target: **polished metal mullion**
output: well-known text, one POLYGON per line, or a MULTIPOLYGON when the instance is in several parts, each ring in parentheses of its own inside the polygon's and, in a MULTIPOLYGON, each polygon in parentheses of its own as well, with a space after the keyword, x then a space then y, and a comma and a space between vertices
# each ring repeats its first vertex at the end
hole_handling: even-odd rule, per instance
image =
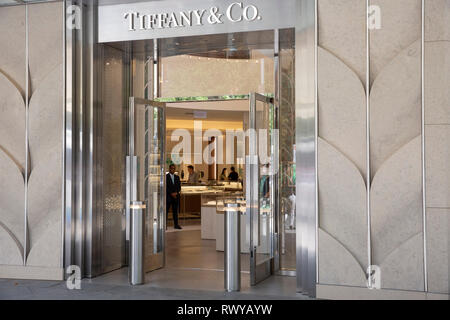
POLYGON ((315 43, 314 45, 315 65, 314 70, 315 68, 315 85, 314 83, 315 91, 315 156, 315 221, 316 219, 315 228, 315 255, 316 255, 315 259, 316 285, 319 284, 319 190, 318 167, 318 148, 319 126, 319 116, 318 93, 318 45, 319 41, 318 24, 318 0, 315 0, 315 20, 314 24, 315 32, 314 39, 315 43))
POLYGON ((161 108, 162 112, 163 112, 162 117, 162 131, 161 135, 162 143, 161 141, 162 147, 162 157, 161 162, 162 160, 161 167, 161 186, 162 190, 161 195, 161 204, 162 209, 160 214, 160 218, 162 222, 161 239, 161 245, 163 257, 163 268, 166 264, 165 238, 166 223, 166 177, 165 173, 166 155, 166 110, 165 106, 161 108))
MULTIPOLYGON (((246 159, 246 174, 247 178, 246 185, 246 190, 248 210, 247 223, 247 238, 249 239, 250 261, 250 285, 252 286, 256 284, 256 257, 254 230, 255 203, 253 181, 254 183, 254 165, 253 163, 255 155, 255 144, 254 137, 251 130, 248 139, 249 147, 249 155, 246 159)), ((249 109, 249 129, 254 131, 255 127, 255 122, 256 100, 257 96, 254 92, 250 94, 249 109)))
POLYGON ((77 150, 75 159, 76 163, 75 165, 76 169, 75 176, 76 183, 75 200, 75 204, 76 208, 75 213, 75 262, 81 269, 82 274, 84 275, 84 248, 85 244, 84 237, 84 191, 85 187, 84 170, 85 146, 84 142, 85 116, 85 92, 84 81, 86 76, 85 69, 84 52, 86 21, 85 16, 86 12, 84 4, 84 1, 80 1, 81 21, 82 29, 76 32, 76 66, 78 73, 78 77, 76 77, 76 108, 75 112, 76 116, 76 146, 77 150))
POLYGON ((367 239, 368 275, 367 273, 369 287, 372 287, 372 279, 371 275, 372 269, 372 255, 371 232, 371 164, 370 153, 371 155, 370 136, 371 131, 370 124, 370 70, 370 27, 369 29, 370 0, 366 0, 366 194, 367 226, 367 239))
POLYGON ((157 99, 160 95, 160 63, 159 48, 159 44, 158 39, 154 39, 153 42, 153 89, 151 97, 151 101, 157 99))
MULTIPOLYGON (((271 204, 272 216, 270 221, 272 225, 270 230, 271 236, 271 253, 274 260, 274 272, 277 272, 280 268, 280 228, 279 228, 281 216, 279 210, 280 198, 279 185, 280 187, 279 179, 281 175, 279 173, 279 133, 275 137, 272 133, 272 141, 271 146, 273 146, 272 152, 272 169, 270 182, 271 194, 271 204), (274 165, 277 170, 274 170, 274 165)), ((281 83, 281 72, 280 49, 280 30, 275 28, 274 37, 274 79, 275 87, 273 109, 273 130, 279 130, 279 119, 281 83)))
POLYGON ((134 139, 135 131, 135 125, 134 127, 135 121, 135 98, 131 97, 129 100, 129 126, 128 124, 129 132, 129 156, 135 156, 135 143, 134 139))
POLYGON ((297 18, 295 31, 296 45, 295 51, 296 59, 296 75, 295 79, 296 85, 295 95, 296 99, 295 115, 296 119, 296 166, 297 170, 296 191, 296 252, 297 290, 316 297, 316 262, 317 256, 316 247, 317 217, 316 148, 316 114, 317 103, 315 95, 315 59, 314 55, 316 48, 316 12, 317 4, 316 0, 297 0, 297 18))
POLYGON ((62 207, 61 216, 61 252, 60 261, 61 267, 64 267, 65 238, 65 211, 66 201, 65 197, 66 155, 66 101, 66 89, 67 85, 66 74, 66 66, 67 62, 66 53, 67 48, 66 41, 66 1, 62 1, 62 36, 63 42, 62 44, 63 48, 62 57, 63 65, 62 69, 63 81, 63 103, 64 107, 63 109, 62 124, 63 128, 62 141, 62 166, 61 170, 62 176, 61 187, 61 203, 62 207))
POLYGON ((425 0, 422 0, 421 17, 421 62, 421 89, 422 97, 421 101, 422 131, 422 190, 423 220, 423 252, 424 274, 424 291, 428 293, 428 283, 427 252, 427 213, 426 190, 426 160, 425 121, 425 53, 425 0))
MULTIPOLYGON (((76 78, 75 76, 76 70, 74 69, 75 63, 75 30, 68 28, 64 27, 65 49, 65 121, 64 146, 65 150, 64 155, 65 162, 64 167, 64 242, 64 268, 72 265, 74 261, 75 239, 75 223, 74 219, 75 213, 75 200, 74 196, 75 174, 76 169, 74 159, 76 146, 75 141, 76 128, 75 123, 75 82, 76 78)), ((68 16, 67 9, 74 4, 71 0, 64 1, 65 6, 64 11, 64 24, 68 16)))
POLYGON ((122 175, 124 182, 122 186, 125 196, 125 216, 122 220, 122 224, 123 230, 122 235, 123 243, 125 244, 123 252, 124 256, 123 261, 122 259, 124 265, 129 266, 130 232, 130 215, 131 193, 131 168, 132 162, 130 150, 130 139, 129 134, 130 112, 129 99, 132 94, 132 86, 133 82, 132 73, 132 51, 131 44, 129 43, 124 44, 124 49, 122 53, 122 80, 123 84, 122 89, 122 101, 124 108, 122 120, 122 124, 124 128, 123 132, 122 132, 125 143, 123 144, 122 151, 126 156, 125 163, 126 173, 122 175))
POLYGON ((25 52, 26 56, 25 61, 25 104, 25 160, 24 185, 24 234, 23 257, 23 265, 26 266, 28 251, 28 244, 29 240, 28 233, 28 186, 30 166, 29 151, 29 86, 29 21, 28 3, 25 6, 25 52))
MULTIPOLYGON (((95 69, 98 73, 95 78, 97 89, 96 96, 95 117, 95 144, 94 149, 95 169, 95 187, 94 189, 95 197, 96 225, 93 226, 94 230, 98 230, 98 242, 97 246, 98 251, 94 254, 95 260, 97 264, 96 269, 96 275, 103 273, 104 269, 103 256, 103 246, 105 237, 103 228, 104 224, 104 190, 103 181, 104 177, 103 164, 103 152, 104 148, 103 129, 103 112, 104 108, 103 99, 103 93, 102 89, 105 81, 105 72, 104 68, 105 56, 105 47, 97 44, 97 56, 95 69)), ((125 256, 125 246, 122 249, 122 263, 126 265, 125 256)), ((122 173, 123 181, 125 181, 125 173, 122 173)), ((125 234, 125 224, 123 224, 123 234, 125 234)), ((123 236, 123 243, 125 243, 125 236, 123 236)), ((96 9, 98 12, 98 7, 96 9)))
MULTIPOLYGON (((135 99, 130 96, 128 106, 128 148, 129 146, 127 161, 128 166, 127 169, 127 196, 126 211, 127 209, 126 218, 126 234, 128 234, 128 247, 126 251, 129 253, 131 249, 130 247, 131 235, 130 237, 131 231, 130 227, 131 217, 131 212, 130 208, 131 202, 137 200, 136 179, 137 176, 135 172, 137 165, 135 153, 135 99)), ((128 264, 130 264, 129 256, 126 256, 128 264)))
POLYGON ((95 97, 97 90, 95 79, 97 74, 95 58, 97 57, 96 53, 95 44, 96 30, 97 26, 96 19, 96 6, 93 1, 86 4, 85 42, 87 48, 85 49, 86 57, 86 77, 84 78, 85 98, 84 104, 85 108, 85 131, 86 133, 84 150, 86 155, 85 160, 85 170, 84 174, 85 182, 85 217, 83 217, 84 222, 82 226, 84 230, 84 234, 83 238, 85 242, 84 258, 85 262, 85 270, 86 276, 91 277, 97 273, 96 268, 99 264, 93 255, 97 253, 94 247, 98 245, 99 232, 94 232, 96 223, 97 213, 93 206, 96 198, 95 191, 94 161, 95 157, 94 125, 95 117, 94 113, 95 107, 95 97))

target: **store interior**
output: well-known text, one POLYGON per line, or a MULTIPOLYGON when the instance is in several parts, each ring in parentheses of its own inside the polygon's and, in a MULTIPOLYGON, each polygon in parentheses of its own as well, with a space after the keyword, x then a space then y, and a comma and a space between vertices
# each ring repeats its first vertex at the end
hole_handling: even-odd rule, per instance
MULTIPOLYGON (((244 200, 245 170, 245 148, 238 147, 239 141, 235 136, 227 137, 227 132, 244 132, 248 124, 249 110, 249 95, 229 95, 225 97, 213 97, 206 101, 175 102, 166 104, 166 165, 174 163, 182 184, 179 205, 179 224, 183 229, 178 231, 174 228, 172 208, 167 216, 166 249, 166 267, 211 270, 224 270, 224 200, 232 198, 244 200), (182 139, 180 131, 189 132, 191 149, 189 154, 176 148, 182 139), (204 153, 211 144, 214 151, 210 152, 213 163, 209 164, 204 153), (205 138, 211 130, 220 131, 221 136, 205 138), (171 153, 175 150, 181 152, 171 153)), ((242 271, 249 272, 248 245, 245 238, 246 221, 243 216, 241 226, 241 251, 242 271)), ((206 58, 207 63, 217 69, 219 64, 223 64, 222 58, 206 58)), ((255 60, 249 59, 247 63, 256 64, 255 60)), ((190 58, 199 61, 205 58, 196 57, 190 58)), ((200 68, 196 62, 195 69, 200 68)))
MULTIPOLYGON (((206 132, 212 129, 222 131, 224 140, 222 154, 226 155, 226 132, 230 130, 243 130, 245 117, 248 117, 248 99, 241 100, 189 102, 171 103, 166 105, 166 159, 170 159, 170 163, 176 163, 176 173, 181 179, 181 190, 179 206, 179 223, 183 230, 174 229, 172 210, 170 210, 167 221, 166 246, 166 267, 206 269, 211 270, 219 270, 223 269, 224 234, 224 211, 218 205, 224 197, 243 197, 243 185, 245 178, 243 163, 238 161, 236 153, 230 162, 215 160, 213 164, 206 163, 203 156, 195 158, 195 126, 201 125, 201 133, 204 137, 206 132), (186 161, 180 161, 175 154, 171 154, 181 138, 177 133, 180 129, 190 133, 192 149, 188 156, 183 149, 180 154, 186 161), (238 178, 229 179, 232 166, 238 174, 238 178), (194 167, 190 174, 188 166, 194 167)), ((202 153, 210 143, 216 143, 215 148, 220 144, 212 139, 199 142, 202 153)), ((248 258, 241 257, 245 267, 248 272, 248 258)), ((237 148, 237 138, 232 144, 234 153, 237 148)))

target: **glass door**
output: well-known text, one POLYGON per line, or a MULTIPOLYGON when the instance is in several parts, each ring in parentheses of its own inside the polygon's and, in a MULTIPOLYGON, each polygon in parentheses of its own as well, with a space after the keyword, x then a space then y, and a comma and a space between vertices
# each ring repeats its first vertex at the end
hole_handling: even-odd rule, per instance
POLYGON ((126 192, 127 202, 127 228, 126 232, 127 248, 129 248, 130 203, 134 201, 141 201, 145 206, 145 232, 144 239, 145 261, 145 273, 164 267, 165 203, 165 104, 153 101, 131 97, 129 104, 129 155, 127 159, 127 188, 126 192))
POLYGON ((251 285, 255 285, 269 277, 274 273, 274 257, 277 252, 277 237, 275 232, 276 194, 278 187, 278 129, 276 125, 277 114, 273 99, 256 93, 251 93, 250 100, 248 135, 248 144, 246 160, 246 173, 247 231, 247 242, 250 246, 250 273, 251 285))

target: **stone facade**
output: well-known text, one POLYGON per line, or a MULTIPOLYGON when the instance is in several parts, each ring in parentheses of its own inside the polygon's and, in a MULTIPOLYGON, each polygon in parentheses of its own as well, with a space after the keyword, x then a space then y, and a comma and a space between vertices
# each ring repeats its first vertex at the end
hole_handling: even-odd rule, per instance
POLYGON ((379 7, 381 15, 381 29, 370 30, 370 93, 366 92, 366 1, 354 0, 318 0, 319 44, 318 60, 319 112, 319 252, 319 284, 365 287, 368 262, 367 212, 366 203, 367 190, 366 99, 368 94, 370 103, 370 136, 371 252, 372 264, 380 267, 382 289, 425 291, 424 264, 422 139, 425 134, 427 230, 427 269, 429 293, 449 293, 448 269, 449 233, 449 139, 448 118, 450 110, 449 89, 449 41, 450 1, 425 1, 425 132, 422 134, 422 0, 371 0, 370 5, 379 7))
MULTIPOLYGON (((366 270, 368 266, 367 197, 368 181, 366 151, 370 146, 371 240, 372 264, 381 267, 381 288, 421 292, 425 290, 425 269, 428 280, 428 292, 449 294, 450 168, 448 162, 450 156, 450 0, 425 0, 425 56, 422 57, 422 0, 371 0, 371 5, 380 7, 381 29, 370 30, 370 92, 366 92, 366 0, 318 0, 318 63, 319 129, 318 145, 319 201, 319 284, 366 288, 366 270), (366 101, 368 94, 370 103, 370 138, 366 140, 366 101), (426 187, 426 237, 423 231, 423 180, 426 187), (422 58, 425 62, 425 92, 422 96, 422 58), (422 99, 425 99, 425 131, 422 133, 422 99), (425 178, 423 174, 422 152, 423 146, 425 151, 425 178)), ((0 277, 47 278, 62 279, 62 208, 63 110, 63 29, 62 2, 40 3, 26 6, 0 7, 0 199, 0 277)), ((176 95, 192 94, 189 90, 176 95)), ((222 93, 213 88, 212 94, 222 93)))
POLYGON ((426 186, 428 257, 428 269, 429 291, 437 293, 449 293, 450 244, 450 168, 448 159, 450 159, 450 25, 450 0, 433 0, 426 1, 425 48, 425 130, 426 186))
POLYGON ((17 273, 19 277, 36 278, 62 278, 62 190, 63 122, 63 36, 62 3, 28 5, 28 14, 25 6, 4 7, 0 9, 0 43, 2 48, 0 54, 0 190, 0 277, 10 277, 17 273))

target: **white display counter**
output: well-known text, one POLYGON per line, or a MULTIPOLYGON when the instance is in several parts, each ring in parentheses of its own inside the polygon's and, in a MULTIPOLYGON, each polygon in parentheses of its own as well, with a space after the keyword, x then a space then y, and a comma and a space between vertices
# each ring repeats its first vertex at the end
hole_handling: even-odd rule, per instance
MULTIPOLYGON (((215 224, 216 246, 216 250, 223 252, 224 250, 224 244, 225 240, 224 236, 224 219, 225 215, 222 211, 215 214, 215 224)), ((249 245, 246 240, 246 215, 241 213, 241 230, 240 234, 241 238, 241 253, 249 253, 249 245)))
MULTIPOLYGON (((204 240, 216 240, 216 250, 223 252, 225 240, 224 237, 224 220, 225 214, 223 210, 223 204, 220 199, 218 203, 213 198, 205 195, 203 202, 202 200, 201 215, 201 238, 204 240)), ((261 212, 262 215, 260 221, 260 245, 257 252, 266 254, 270 252, 270 240, 267 233, 269 220, 266 214, 270 213, 270 209, 262 209, 261 212)), ((240 217, 241 221, 241 253, 249 253, 249 243, 247 243, 247 227, 247 216, 245 212, 242 212, 240 217)), ((242 200, 239 200, 241 205, 246 203, 242 200)))

